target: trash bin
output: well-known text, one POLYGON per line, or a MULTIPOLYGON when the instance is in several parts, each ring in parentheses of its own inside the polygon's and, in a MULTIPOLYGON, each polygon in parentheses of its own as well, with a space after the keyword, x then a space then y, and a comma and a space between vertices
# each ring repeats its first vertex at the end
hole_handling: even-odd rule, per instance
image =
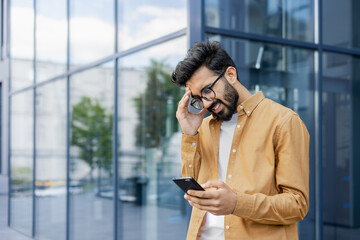
POLYGON ((146 203, 146 191, 147 179, 143 177, 137 177, 135 180, 135 198, 136 196, 135 204, 139 206, 147 204, 146 203))

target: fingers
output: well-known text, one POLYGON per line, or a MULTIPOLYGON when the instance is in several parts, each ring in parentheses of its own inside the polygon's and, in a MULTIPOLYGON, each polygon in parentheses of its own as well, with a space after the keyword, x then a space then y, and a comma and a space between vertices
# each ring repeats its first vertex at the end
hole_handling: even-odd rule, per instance
POLYGON ((196 197, 192 197, 186 194, 185 197, 188 201, 191 206, 196 207, 196 208, 201 210, 210 212, 216 215, 220 214, 221 212, 219 206, 220 208, 220 201, 212 199, 200 199, 196 197))
POLYGON ((204 184, 203 183, 203 188, 216 188, 215 190, 199 191, 194 190, 190 190, 185 194, 184 198, 189 201, 190 205, 197 208, 201 210, 207 211, 216 215, 225 215, 233 213, 236 205, 237 199, 237 194, 227 185, 223 182, 219 181, 210 181, 204 184))
POLYGON ((206 108, 204 108, 200 111, 199 115, 203 116, 201 117, 204 118, 207 112, 208 112, 206 108))
POLYGON ((187 86, 186 91, 179 103, 179 107, 186 108, 184 107, 188 108, 187 107, 189 100, 191 92, 189 88, 187 86))
POLYGON ((210 191, 202 191, 192 190, 188 190, 187 193, 188 195, 193 196, 199 198, 211 198, 213 197, 213 193, 210 191))
POLYGON ((184 198, 196 204, 203 206, 217 206, 218 204, 218 202, 216 198, 201 198, 186 194, 185 194, 184 198))
MULTIPOLYGON (((191 92, 188 87, 187 89, 186 87, 186 91, 179 103, 178 106, 177 114, 180 114, 188 112, 188 111, 187 107, 189 102, 191 92)), ((180 117, 177 115, 178 119, 180 117)))
POLYGON ((206 184, 201 185, 204 189, 211 188, 217 188, 215 189, 221 188, 225 186, 225 183, 221 181, 209 181, 205 183, 206 184))

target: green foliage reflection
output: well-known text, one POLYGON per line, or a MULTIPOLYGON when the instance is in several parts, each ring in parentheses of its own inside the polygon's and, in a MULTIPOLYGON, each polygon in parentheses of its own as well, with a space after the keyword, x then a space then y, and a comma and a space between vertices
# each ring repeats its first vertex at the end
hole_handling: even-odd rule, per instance
POLYGON ((71 145, 78 147, 79 151, 78 157, 86 162, 91 167, 91 178, 93 178, 92 174, 95 167, 106 170, 111 176, 112 156, 112 131, 113 115, 106 112, 106 109, 100 105, 98 100, 86 96, 81 98, 80 102, 73 106, 71 118, 71 145))
POLYGON ((161 62, 155 60, 151 60, 151 64, 146 70, 147 86, 144 92, 134 99, 137 110, 139 122, 136 129, 136 145, 145 147, 146 148, 153 148, 160 147, 163 137, 170 135, 178 130, 178 126, 176 118, 177 103, 181 100, 182 90, 176 86, 171 81, 171 76, 172 68, 161 62))

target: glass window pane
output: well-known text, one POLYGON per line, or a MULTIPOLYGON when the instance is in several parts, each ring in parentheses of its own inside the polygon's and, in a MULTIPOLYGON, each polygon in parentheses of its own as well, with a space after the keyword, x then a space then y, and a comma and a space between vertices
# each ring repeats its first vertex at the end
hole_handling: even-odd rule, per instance
POLYGON ((70 0, 70 7, 71 16, 70 23, 70 61, 71 67, 75 67, 81 65, 103 58, 114 53, 115 45, 114 41, 115 37, 114 24, 114 0, 94 0, 90 1, 86 0, 70 0))
POLYGON ((286 0, 282 1, 274 0, 261 1, 245 0, 205 0, 205 23, 207 26, 252 33, 295 40, 314 42, 314 36, 313 29, 314 21, 313 0, 286 0))
POLYGON ((66 80, 62 79, 47 84, 38 88, 36 94, 36 178, 35 185, 36 207, 36 229, 35 236, 39 239, 65 240, 66 230, 66 131, 66 80))
POLYGON ((36 3, 36 56, 36 81, 40 82, 60 74, 66 71, 67 49, 67 25, 66 0, 46 1, 48 0, 37 0, 36 3))
POLYGON ((123 210, 118 215, 123 226, 118 227, 124 230, 118 234, 120 239, 164 239, 181 240, 186 238, 188 218, 183 194, 172 181, 172 177, 179 177, 181 173, 181 157, 180 150, 181 132, 175 116, 178 103, 184 92, 183 90, 172 84, 170 76, 177 63, 184 58, 187 49, 185 36, 123 58, 119 60, 119 138, 120 146, 118 159, 119 163, 119 197, 121 201, 123 210))
POLYGON ((15 95, 11 97, 11 138, 10 155, 11 169, 10 210, 10 226, 30 236, 32 233, 32 225, 33 221, 32 216, 32 202, 33 160, 33 91, 27 91, 15 95))
POLYGON ((33 84, 34 82, 34 73, 33 60, 23 59, 11 59, 11 89, 13 91, 33 84))
MULTIPOLYGON (((309 50, 302 49, 258 42, 254 42, 212 35, 209 35, 210 40, 219 40, 234 60, 237 67, 239 80, 243 84, 253 93, 258 91, 262 91, 266 97, 271 99, 297 112, 306 125, 311 138, 310 142, 315 142, 314 86, 314 80, 315 76, 314 67, 314 52, 309 50)), ((300 239, 315 239, 315 191, 314 187, 315 183, 315 148, 314 144, 310 144, 310 208, 305 219, 298 223, 299 235, 300 239)))
POLYGON ((323 13, 323 29, 322 27, 323 35, 323 40, 325 44, 334 45, 341 47, 352 48, 360 48, 360 28, 357 26, 360 21, 360 1, 352 0, 337 1, 335 0, 328 0, 322 1, 323 13))
POLYGON ((0 58, 1 62, 5 57, 6 55, 5 51, 6 41, 6 32, 5 28, 7 29, 5 22, 5 14, 7 14, 7 11, 5 11, 5 5, 4 1, 1 1, 0 4, 0 58))
POLYGON ((323 58, 323 110, 322 114, 323 118, 323 169, 324 199, 323 203, 324 221, 324 239, 356 239, 359 235, 358 227, 360 226, 360 215, 358 203, 360 202, 360 196, 358 192, 360 181, 358 174, 359 164, 359 154, 358 145, 352 145, 356 138, 356 133, 360 132, 359 123, 360 118, 358 112, 359 106, 358 95, 360 60, 346 55, 331 53, 324 53, 323 58))
POLYGON ((11 63, 11 90, 16 90, 27 86, 33 84, 33 73, 32 64, 34 53, 34 19, 33 0, 12 0, 10 4, 10 31, 11 37, 10 48, 11 46, 10 52, 12 60, 11 63))
POLYGON ((71 105, 71 147, 70 152, 71 156, 70 165, 70 231, 71 239, 85 239, 89 240, 108 239, 113 239, 113 198, 113 183, 112 178, 113 174, 112 143, 112 126, 114 95, 114 65, 112 63, 104 65, 76 74, 71 77, 70 101, 71 105))
POLYGON ((171 33, 186 27, 187 22, 186 15, 186 0, 169 1, 165 0, 147 1, 149 0, 122 0, 118 10, 118 27, 119 25, 118 33, 118 50, 124 50, 129 48, 135 46, 171 33))

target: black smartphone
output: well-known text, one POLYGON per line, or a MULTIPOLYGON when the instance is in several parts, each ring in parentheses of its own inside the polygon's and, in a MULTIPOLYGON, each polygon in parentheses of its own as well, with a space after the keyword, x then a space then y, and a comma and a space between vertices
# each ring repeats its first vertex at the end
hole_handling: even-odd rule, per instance
POLYGON ((186 177, 182 178, 174 178, 172 179, 185 193, 189 190, 196 190, 205 191, 201 186, 194 178, 190 177, 186 177))
POLYGON ((191 104, 192 99, 193 99, 192 95, 190 95, 189 100, 188 106, 188 110, 189 112, 197 114, 201 112, 201 110, 194 108, 191 104))

